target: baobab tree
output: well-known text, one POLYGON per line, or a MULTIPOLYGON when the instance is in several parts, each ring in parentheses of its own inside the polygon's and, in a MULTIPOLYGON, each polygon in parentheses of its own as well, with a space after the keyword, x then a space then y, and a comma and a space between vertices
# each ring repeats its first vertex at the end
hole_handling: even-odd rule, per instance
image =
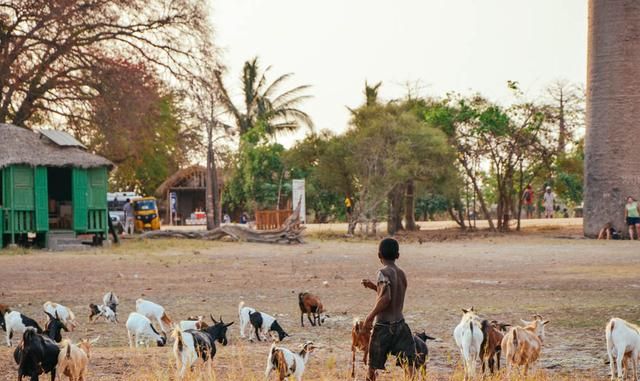
POLYGON ((589 28, 587 86, 587 119, 585 155, 585 199, 584 230, 585 236, 596 236, 600 228, 609 221, 617 229, 624 232, 624 205, 626 195, 638 197, 640 190, 640 166, 637 159, 637 153, 640 146, 640 64, 640 2, 623 0, 589 0, 589 28))

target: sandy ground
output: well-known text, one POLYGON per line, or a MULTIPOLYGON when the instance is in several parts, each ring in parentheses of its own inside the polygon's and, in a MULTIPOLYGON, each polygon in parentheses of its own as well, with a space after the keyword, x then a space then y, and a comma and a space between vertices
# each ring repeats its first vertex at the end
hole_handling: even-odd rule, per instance
MULTIPOLYGON (((50 253, 39 251, 4 251, 0 258, 0 301, 36 319, 45 320, 41 305, 48 299, 72 307, 81 323, 78 330, 66 336, 72 339, 102 337, 92 359, 90 380, 169 380, 167 374, 173 374, 171 348, 128 349, 124 322, 129 312, 134 310, 136 298, 143 297, 163 304, 174 321, 195 313, 221 315, 225 321, 237 320, 238 301, 245 300, 248 305, 277 316, 285 330, 293 335, 282 344, 292 348, 307 340, 312 340, 323 347, 311 358, 306 379, 347 379, 350 357, 350 326, 354 316, 364 316, 374 301, 374 293, 359 286, 360 278, 373 277, 378 265, 375 242, 326 241, 314 240, 299 246, 278 246, 224 242, 160 240, 145 242, 125 242, 122 246, 79 253, 50 253), (323 299, 331 317, 323 327, 300 327, 297 293, 306 290, 315 292, 323 299), (87 323, 88 303, 97 303, 108 289, 120 295, 120 324, 87 323)), ((562 238, 556 232, 537 235, 517 235, 439 243, 403 244, 399 264, 406 270, 410 283, 405 308, 406 318, 412 328, 441 338, 442 342, 430 343, 429 373, 435 379, 449 380, 459 358, 453 344, 452 331, 461 316, 460 308, 473 305, 482 315, 515 324, 537 312, 551 320, 539 366, 551 379, 564 375, 572 379, 607 378, 608 368, 605 364, 604 326, 610 317, 617 316, 636 322, 640 314, 640 243, 627 241, 599 241, 562 238)), ((261 379, 269 343, 248 343, 240 339, 237 324, 231 327, 228 347, 219 346, 215 365, 219 379, 261 379)), ((0 380, 14 380, 17 368, 4 341, 0 351, 0 380)), ((380 378, 390 380, 397 371, 393 371, 380 378)))

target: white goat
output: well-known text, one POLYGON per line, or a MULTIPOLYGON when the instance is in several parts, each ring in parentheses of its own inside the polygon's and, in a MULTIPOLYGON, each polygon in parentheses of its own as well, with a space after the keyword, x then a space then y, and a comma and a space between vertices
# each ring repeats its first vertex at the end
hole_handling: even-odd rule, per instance
POLYGON ((67 307, 60 304, 55 303, 48 301, 43 304, 43 310, 52 316, 57 316, 72 332, 77 326, 76 319, 74 313, 67 307))
POLYGON ((454 337, 456 344, 460 350, 462 357, 465 374, 464 380, 472 379, 475 375, 476 365, 483 339, 483 335, 479 317, 475 314, 473 306, 468 310, 462 308, 463 314, 461 321, 454 330, 454 337))
POLYGON ((153 302, 147 300, 141 299, 136 299, 136 312, 152 320, 157 321, 160 326, 161 331, 166 334, 171 328, 173 324, 171 320, 165 311, 164 307, 153 302))
POLYGON ((207 328, 208 324, 204 320, 204 316, 193 316, 185 320, 180 321, 179 325, 180 331, 195 330, 201 330, 207 328))
POLYGON ((138 347, 141 340, 149 348, 149 340, 155 340, 158 346, 161 347, 166 344, 166 335, 160 335, 156 329, 153 326, 150 320, 145 316, 135 312, 132 312, 129 316, 126 325, 130 348, 131 347, 138 347))
POLYGON ((637 381, 637 369, 638 357, 640 354, 640 327, 619 318, 612 318, 607 325, 605 333, 606 337, 607 350, 610 364, 611 376, 611 380, 614 380, 616 376, 616 367, 617 369, 617 379, 625 379, 623 372, 627 369, 628 360, 631 360, 632 370, 632 379, 637 381))
POLYGON ((265 374, 265 379, 268 379, 273 370, 277 370, 279 374, 279 379, 283 380, 288 377, 293 376, 297 381, 301 381, 310 353, 314 351, 316 348, 312 342, 309 341, 302 345, 299 353, 295 353, 283 347, 277 347, 275 342, 272 345, 268 356, 265 374))

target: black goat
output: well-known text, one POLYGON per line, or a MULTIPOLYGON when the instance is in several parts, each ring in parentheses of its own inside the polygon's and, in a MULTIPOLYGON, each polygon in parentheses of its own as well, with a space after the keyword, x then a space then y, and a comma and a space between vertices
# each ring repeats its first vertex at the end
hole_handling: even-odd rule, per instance
POLYGON ((51 381, 55 381, 56 375, 56 368, 60 351, 59 347, 53 340, 48 337, 38 333, 34 328, 28 327, 25 331, 21 342, 14 352, 14 359, 18 367, 18 381, 22 381, 23 377, 30 377, 30 381, 38 381, 41 373, 51 373, 51 381))
POLYGON ((46 336, 58 343, 62 342, 62 338, 61 331, 63 330, 67 332, 69 331, 65 324, 60 320, 57 313, 53 317, 50 313, 46 312, 44 313, 48 316, 48 320, 45 325, 45 329, 43 333, 46 336))

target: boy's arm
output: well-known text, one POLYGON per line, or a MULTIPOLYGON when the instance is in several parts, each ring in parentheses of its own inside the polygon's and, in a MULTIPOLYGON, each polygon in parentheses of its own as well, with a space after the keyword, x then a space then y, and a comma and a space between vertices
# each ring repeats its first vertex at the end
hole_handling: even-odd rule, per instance
POLYGON ((391 296, 389 291, 389 287, 388 283, 384 282, 379 282, 377 288, 377 294, 376 303, 372 311, 370 312, 365 321, 365 328, 368 328, 372 326, 373 321, 378 314, 382 311, 390 304, 391 300, 391 296))
POLYGON ((372 289, 373 290, 377 292, 378 290, 378 289, 377 285, 372 282, 371 280, 367 279, 363 279, 362 281, 361 279, 361 284, 366 288, 372 289))

